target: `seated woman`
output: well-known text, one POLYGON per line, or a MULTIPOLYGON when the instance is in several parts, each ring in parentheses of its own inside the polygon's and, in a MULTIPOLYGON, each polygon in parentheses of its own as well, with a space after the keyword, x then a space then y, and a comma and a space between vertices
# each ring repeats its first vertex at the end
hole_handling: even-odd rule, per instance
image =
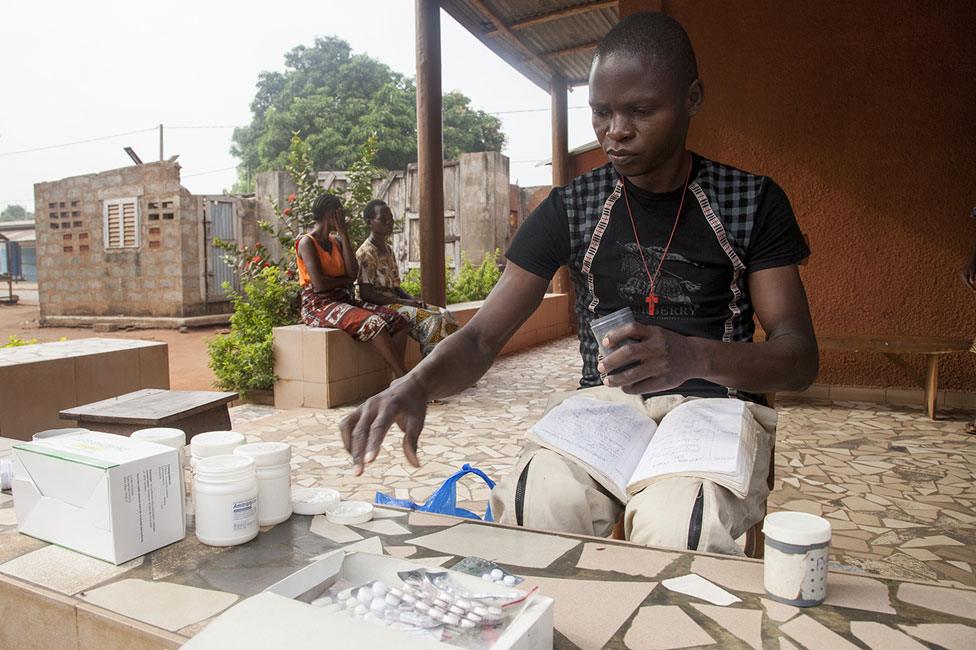
POLYGON ((409 323, 393 309, 355 300, 352 292, 358 270, 356 259, 352 252, 341 201, 334 195, 323 193, 313 202, 312 211, 316 226, 312 231, 303 235, 296 241, 297 261, 300 283, 302 288, 300 321, 307 326, 342 329, 359 341, 372 343, 397 378, 407 373, 404 364, 405 334, 409 323))
POLYGON ((422 355, 426 357, 438 343, 459 328, 452 314, 445 308, 427 305, 402 289, 396 259, 388 240, 393 231, 394 223, 392 211, 384 201, 378 199, 369 202, 365 207, 363 216, 371 234, 355 253, 359 268, 360 298, 395 310, 410 322, 409 335, 420 343, 422 355))

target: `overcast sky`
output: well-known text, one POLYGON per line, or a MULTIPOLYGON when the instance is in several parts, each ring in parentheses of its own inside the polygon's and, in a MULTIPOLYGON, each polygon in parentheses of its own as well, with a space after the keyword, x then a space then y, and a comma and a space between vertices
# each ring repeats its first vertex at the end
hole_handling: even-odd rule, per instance
MULTIPOLYGON (((154 130, 88 143, 18 154, 13 152, 153 128, 161 122, 168 127, 241 125, 250 122, 249 106, 259 71, 284 69, 284 53, 299 44, 310 45, 316 36, 335 35, 348 41, 355 52, 364 52, 411 78, 415 75, 414 0, 300 1, 172 1, 151 3, 92 0, 81 2, 35 0, 28 2, 3 2, 0 14, 0 207, 17 202, 33 209, 33 183, 130 165, 122 147, 131 145, 146 162, 158 159, 158 133, 154 130)), ((549 96, 506 64, 442 11, 443 89, 463 91, 480 110, 495 112, 541 109, 545 111, 501 114, 508 143, 505 152, 512 161, 512 181, 526 186, 550 182, 549 167, 536 167, 536 161, 550 156, 549 96)), ((195 129, 165 129, 165 156, 179 153, 185 186, 193 193, 218 193, 234 184, 236 160, 229 154, 231 128, 195 129)), ((588 111, 570 108, 570 148, 593 140, 588 111)), ((586 106, 587 88, 579 88, 569 95, 569 106, 586 106)))

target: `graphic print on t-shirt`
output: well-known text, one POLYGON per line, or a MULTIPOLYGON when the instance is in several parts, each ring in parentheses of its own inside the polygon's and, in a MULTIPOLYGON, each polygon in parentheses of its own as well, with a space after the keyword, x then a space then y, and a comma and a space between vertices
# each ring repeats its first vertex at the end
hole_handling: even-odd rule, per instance
MULTIPOLYGON (((655 282, 654 293, 658 300, 653 314, 659 318, 695 316, 699 310, 699 299, 695 296, 702 290, 702 285, 687 278, 682 275, 682 266, 699 267, 703 266, 680 254, 669 251, 665 264, 661 266, 655 282)), ((650 282, 647 276, 647 269, 653 274, 659 265, 664 251, 663 247, 654 245, 643 247, 643 259, 648 266, 645 270, 637 244, 633 242, 620 243, 616 241, 615 245, 620 247, 619 277, 622 281, 617 287, 617 293, 624 302, 632 304, 639 304, 646 301, 651 289, 650 282)))

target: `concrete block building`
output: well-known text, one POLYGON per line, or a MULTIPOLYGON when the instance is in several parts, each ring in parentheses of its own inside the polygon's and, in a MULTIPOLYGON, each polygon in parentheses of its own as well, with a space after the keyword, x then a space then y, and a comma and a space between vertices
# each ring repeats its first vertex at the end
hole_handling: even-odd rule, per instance
POLYGON ((79 324, 102 317, 188 318, 230 312, 223 282, 236 283, 232 269, 222 260, 222 252, 213 245, 213 238, 251 244, 257 235, 253 198, 217 195, 193 195, 180 185, 180 166, 174 162, 162 161, 35 184, 38 286, 42 321, 52 324, 79 324))

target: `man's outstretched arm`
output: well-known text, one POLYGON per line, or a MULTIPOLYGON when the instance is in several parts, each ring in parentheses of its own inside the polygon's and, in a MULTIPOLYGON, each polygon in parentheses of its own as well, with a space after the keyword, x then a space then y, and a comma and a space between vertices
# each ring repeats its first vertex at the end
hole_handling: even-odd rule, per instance
POLYGON ((631 324, 613 332, 609 342, 611 346, 629 338, 637 340, 610 354, 599 366, 602 373, 638 361, 639 365, 606 378, 605 385, 621 387, 627 393, 642 394, 675 388, 691 378, 700 378, 741 390, 761 393, 783 390, 800 390, 809 386, 816 377, 819 367, 819 355, 805 292, 796 266, 791 265, 758 271, 749 276, 749 289, 754 308, 767 337, 763 343, 731 343, 681 335, 656 326, 631 324))
POLYGON ((369 399, 339 424, 346 450, 351 454, 357 475, 362 473, 364 466, 375 459, 388 430, 395 423, 405 432, 403 449, 408 462, 418 467, 417 444, 424 423, 427 401, 457 393, 474 384, 490 367, 498 352, 541 303, 549 282, 509 261, 501 278, 473 319, 457 332, 438 344, 434 351, 409 373, 396 381, 386 390, 369 399))

